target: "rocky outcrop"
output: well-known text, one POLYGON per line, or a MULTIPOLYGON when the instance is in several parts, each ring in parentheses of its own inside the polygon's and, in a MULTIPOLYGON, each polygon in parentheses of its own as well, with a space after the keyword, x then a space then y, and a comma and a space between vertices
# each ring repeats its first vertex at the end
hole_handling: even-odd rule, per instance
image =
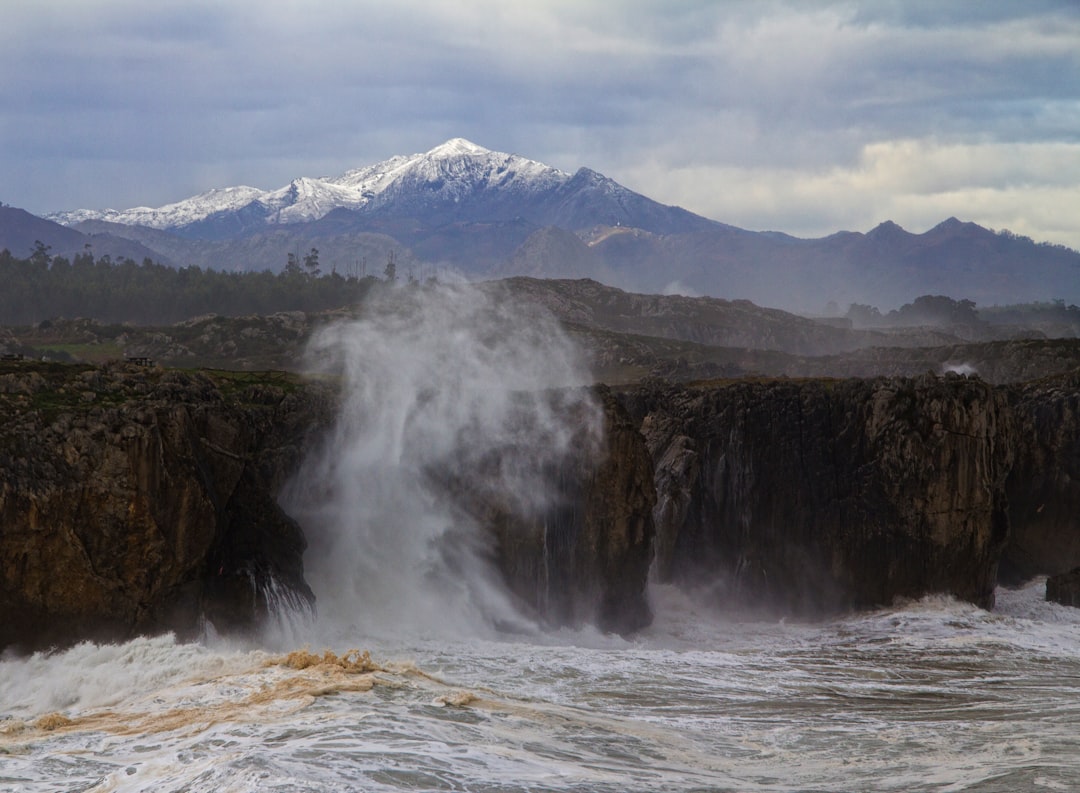
POLYGON ((0 645, 40 646, 88 637, 116 638, 171 629, 187 635, 197 630, 204 615, 221 628, 250 627, 265 609, 267 592, 280 591, 301 601, 312 597, 302 577, 303 534, 273 500, 277 488, 299 461, 312 426, 330 421, 331 396, 308 388, 301 395, 294 380, 283 376, 207 375, 121 365, 96 367, 8 363, 0 373, 0 619, 0 645))
POLYGON ((1080 340, 1073 338, 1033 338, 1021 336, 1015 339, 974 343, 939 342, 936 346, 905 348, 897 346, 884 346, 854 351, 841 355, 769 361, 759 353, 743 362, 744 369, 794 377, 912 377, 927 372, 944 373, 949 372, 977 374, 979 378, 994 384, 1021 383, 1070 372, 1080 366, 1080 340))
POLYGON ((1080 566, 1080 373, 1079 369, 1071 374, 1040 380, 1009 388, 1007 392, 1016 424, 1016 461, 1006 483, 1012 530, 1002 561, 1003 581, 1017 583, 1039 574, 1056 575, 1080 566))
POLYGON ((656 575, 660 580, 707 587, 718 603, 738 607, 767 605, 787 613, 812 615, 890 603, 894 598, 942 591, 984 606, 992 604, 998 560, 1009 530, 1003 482, 1010 466, 1009 413, 1003 397, 981 381, 954 376, 912 379, 734 382, 681 387, 655 382, 623 395, 647 440, 656 468, 656 575))

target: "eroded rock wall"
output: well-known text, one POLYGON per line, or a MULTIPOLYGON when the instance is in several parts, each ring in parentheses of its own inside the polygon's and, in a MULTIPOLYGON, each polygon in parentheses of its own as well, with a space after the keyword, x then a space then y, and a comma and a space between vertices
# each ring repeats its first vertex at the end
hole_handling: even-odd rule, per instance
POLYGON ((656 578, 709 589, 718 604, 735 607, 768 606, 789 613, 812 615, 890 603, 894 598, 942 591, 986 607, 992 603, 998 560, 1009 531, 1003 484, 1011 463, 1009 413, 1004 397, 977 379, 927 376, 911 379, 740 382, 683 387, 653 382, 623 396, 646 438, 656 467, 656 578))
MULTIPOLYGON (((277 374, 201 373, 117 365, 103 367, 17 363, 4 365, 0 378, 0 648, 63 645, 85 638, 114 639, 167 630, 190 637, 207 617, 220 630, 251 630, 266 613, 271 583, 298 602, 314 598, 303 576, 304 533, 275 500, 282 486, 332 423, 340 404, 333 388, 277 374)), ((527 609, 549 625, 593 623, 607 630, 629 632, 650 620, 645 591, 651 557, 653 490, 651 463, 641 435, 606 388, 595 391, 594 410, 581 412, 579 437, 568 458, 547 466, 547 493, 534 494, 542 510, 513 509, 522 499, 484 483, 484 470, 459 470, 443 476, 459 506, 477 519, 489 539, 493 565, 527 609)))
POLYGON ((492 535, 494 563, 508 586, 526 608, 544 623, 555 626, 592 624, 606 631, 628 633, 648 625, 652 617, 646 595, 654 532, 652 514, 655 499, 652 464, 642 436, 611 392, 603 386, 593 389, 602 428, 589 426, 596 416, 580 412, 577 439, 569 456, 554 463, 543 478, 546 492, 540 509, 523 511, 513 498, 478 491, 470 482, 483 473, 461 471, 451 484, 456 500, 492 535))
MULTIPOLYGON (((1080 374, 1003 390, 958 376, 864 380, 736 381, 686 386, 653 381, 613 396, 604 386, 594 390, 597 414, 581 417, 580 444, 548 470, 542 509, 527 512, 482 485, 483 470, 458 470, 442 476, 459 505, 487 530, 492 563, 525 607, 550 625, 592 624, 625 634, 649 623, 646 578, 704 588, 717 603, 734 607, 764 606, 808 617, 941 591, 988 607, 1002 557, 1019 578, 1080 567, 1080 374), (598 415, 603 434, 588 429, 598 415)), ((223 628, 248 629, 265 609, 257 584, 271 577, 302 599, 312 597, 302 576, 303 530, 277 504, 275 497, 318 435, 333 422, 338 397, 331 388, 279 375, 203 374, 119 366, 97 367, 17 363, 0 366, 0 645, 34 646, 165 630, 193 633, 204 615, 223 628)))
POLYGON ((1006 388, 1016 425, 1015 438, 1016 459, 1007 481, 1007 493, 1010 506, 1011 536, 1002 560, 1003 581, 1017 583, 1039 574, 1056 575, 1080 567, 1080 370, 1071 374, 1039 380, 1006 388))
MULTIPOLYGON (((302 573, 303 534, 274 501, 275 490, 303 453, 306 435, 319 418, 320 398, 296 392, 293 381, 272 376, 244 379, 117 365, 104 368, 17 364, 0 375, 0 646, 66 644, 84 637, 121 638, 138 633, 174 630, 185 636, 197 631, 203 614, 222 627, 249 627, 265 607, 257 592, 270 577, 300 598, 311 598, 302 573)), ((329 417, 329 399, 322 399, 322 413, 329 417)))

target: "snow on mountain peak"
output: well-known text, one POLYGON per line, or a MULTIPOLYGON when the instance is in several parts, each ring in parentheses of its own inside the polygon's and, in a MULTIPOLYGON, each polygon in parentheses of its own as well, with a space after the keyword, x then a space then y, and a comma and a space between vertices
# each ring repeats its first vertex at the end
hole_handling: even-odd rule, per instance
POLYGON ((451 139, 427 152, 427 156, 436 158, 466 155, 474 156, 492 154, 490 150, 471 142, 466 139, 458 137, 451 139))
POLYGON ((337 208, 356 210, 393 197, 421 185, 429 187, 429 197, 456 200, 474 189, 506 189, 526 193, 551 188, 569 180, 569 175, 541 163, 512 154, 491 151, 463 138, 452 138, 425 153, 393 157, 377 164, 348 171, 339 177, 321 178, 300 177, 275 190, 263 191, 249 187, 216 188, 184 200, 157 208, 141 207, 119 211, 76 210, 48 215, 49 219, 69 225, 87 220, 98 219, 162 229, 179 229, 222 213, 237 212, 255 206, 268 225, 319 219, 337 208))

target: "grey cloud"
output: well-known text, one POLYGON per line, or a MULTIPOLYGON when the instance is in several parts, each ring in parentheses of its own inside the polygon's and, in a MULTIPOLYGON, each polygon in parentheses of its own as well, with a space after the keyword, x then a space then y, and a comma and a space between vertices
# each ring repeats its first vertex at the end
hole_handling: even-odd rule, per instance
MULTIPOLYGON (((806 173, 857 168, 866 146, 882 141, 924 139, 958 142, 1076 141, 1080 122, 1080 47, 1080 10, 1073 2, 1010 3, 871 2, 867 3, 653 0, 506 3, 501 0, 289 3, 277 0, 202 3, 56 0, 7 10, 0 40, 0 178, 5 200, 39 212, 78 206, 161 204, 213 186, 242 183, 274 188, 297 176, 333 174, 398 153, 422 151, 454 135, 549 162, 568 171, 585 164, 618 179, 651 174, 649 182, 629 186, 676 200, 662 182, 663 169, 800 169, 806 173)), ((771 217, 753 225, 777 227, 771 217)), ((806 216, 821 212, 808 203, 806 216)))
POLYGON ((855 6, 855 19, 860 22, 923 27, 939 27, 943 25, 969 26, 1048 14, 1076 12, 1076 6, 1073 0, 1026 0, 1022 4, 1011 0, 982 0, 977 3, 944 3, 939 0, 887 0, 883 2, 865 3, 855 6))

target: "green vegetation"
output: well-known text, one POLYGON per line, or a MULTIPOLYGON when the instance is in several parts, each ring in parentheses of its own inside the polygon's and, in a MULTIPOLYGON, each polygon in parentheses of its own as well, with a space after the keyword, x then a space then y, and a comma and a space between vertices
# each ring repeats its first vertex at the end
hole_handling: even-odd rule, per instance
POLYGON ((62 412, 79 412, 94 407, 118 404, 128 397, 103 388, 93 375, 96 370, 92 365, 34 361, 1 361, 0 366, 0 424, 8 422, 13 416, 33 414, 39 417, 46 426, 62 412))
POLYGON ((85 414, 103 409, 143 404, 148 396, 167 394, 182 395, 187 392, 204 395, 216 390, 224 402, 247 406, 273 405, 304 387, 304 379, 298 375, 280 371, 245 372, 201 369, 181 371, 115 362, 105 365, 29 360, 0 362, 0 439, 18 417, 41 422, 38 426, 49 426, 60 416, 85 414))
POLYGON ((204 370, 203 373, 209 376, 225 399, 243 404, 254 404, 269 401, 276 401, 280 396, 293 393, 302 386, 302 378, 298 375, 278 370, 251 372, 220 370, 204 370))
POLYGON ((81 361, 93 363, 102 363, 123 358, 125 353, 120 345, 113 343, 70 343, 68 344, 52 344, 38 347, 36 350, 52 360, 67 361, 81 361))
POLYGON ((1026 325, 1055 323, 1064 326, 1072 326, 1080 330, 1080 307, 1072 304, 1066 305, 1064 300, 1054 300, 992 307, 979 310, 980 316, 989 322, 996 324, 1026 325))
POLYGON ((923 295, 913 301, 883 315, 875 306, 852 303, 846 316, 857 327, 897 327, 975 325, 982 321, 973 301, 967 300, 957 300, 941 295, 923 295))

